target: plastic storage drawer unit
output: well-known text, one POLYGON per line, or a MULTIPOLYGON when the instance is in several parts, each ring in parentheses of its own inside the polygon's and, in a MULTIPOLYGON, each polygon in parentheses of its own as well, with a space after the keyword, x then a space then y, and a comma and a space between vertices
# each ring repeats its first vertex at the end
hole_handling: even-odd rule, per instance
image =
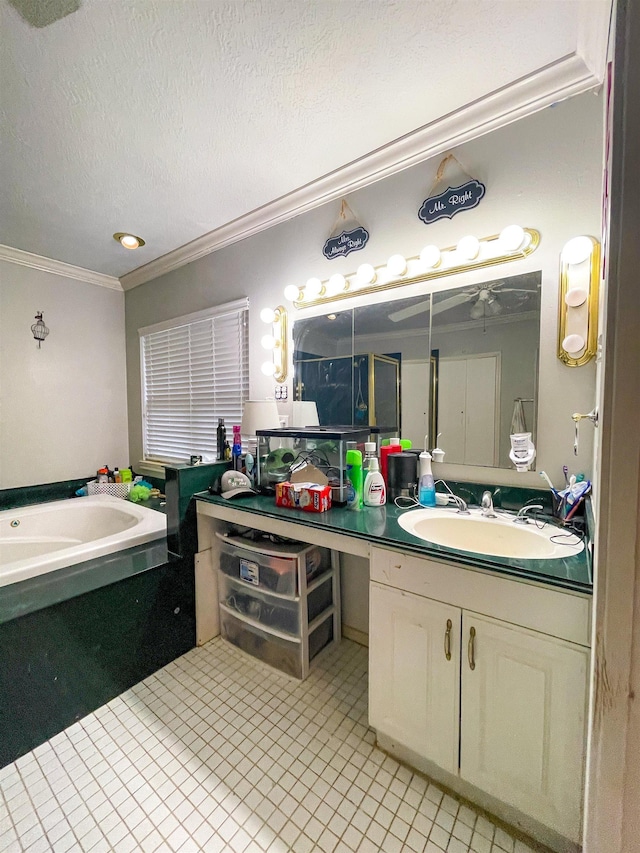
POLYGON ((338 554, 325 548, 297 543, 277 543, 248 540, 242 537, 217 534, 221 540, 219 581, 218 585, 221 629, 222 637, 250 654, 288 674, 302 679, 307 676, 311 660, 325 647, 340 640, 339 571, 338 554))

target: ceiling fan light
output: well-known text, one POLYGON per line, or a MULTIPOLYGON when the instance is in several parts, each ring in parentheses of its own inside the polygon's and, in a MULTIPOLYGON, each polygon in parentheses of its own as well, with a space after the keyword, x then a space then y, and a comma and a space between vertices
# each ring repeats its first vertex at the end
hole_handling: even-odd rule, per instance
POLYGON ((526 242, 527 234, 521 226, 517 225, 509 225, 502 230, 499 237, 499 243, 502 250, 507 253, 513 253, 522 250, 526 242))
POLYGON ((435 268, 441 263, 441 253, 439 248, 434 245, 427 245, 422 250, 419 257, 422 265, 427 268, 435 268))
POLYGON ((475 320, 479 319, 483 317, 485 313, 485 307, 483 301, 477 300, 472 306, 470 310, 470 317, 475 320))
POLYGON ((474 235, 469 235, 464 237, 458 242, 457 247, 458 254, 466 260, 474 260, 478 255, 480 251, 480 242, 474 235))
POLYGON ((502 305, 497 298, 492 296, 487 302, 487 313, 492 316, 499 315, 502 311, 502 305))

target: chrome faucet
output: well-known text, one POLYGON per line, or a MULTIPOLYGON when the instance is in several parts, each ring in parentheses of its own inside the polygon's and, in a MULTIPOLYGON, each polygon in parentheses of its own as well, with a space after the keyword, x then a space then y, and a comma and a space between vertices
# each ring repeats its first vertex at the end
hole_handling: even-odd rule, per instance
POLYGON ((544 509, 541 504, 525 505, 519 510, 514 520, 516 522, 527 524, 531 522, 527 514, 532 511, 541 511, 544 509))
POLYGON ((481 511, 483 516, 487 518, 497 518, 493 505, 493 500, 491 492, 487 490, 483 493, 481 501, 481 511))

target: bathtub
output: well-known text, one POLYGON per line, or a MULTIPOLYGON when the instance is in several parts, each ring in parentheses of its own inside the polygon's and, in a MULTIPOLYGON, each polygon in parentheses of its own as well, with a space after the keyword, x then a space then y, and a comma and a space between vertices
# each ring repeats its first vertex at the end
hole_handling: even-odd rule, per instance
POLYGON ((44 503, 0 512, 0 587, 21 581, 166 536, 166 517, 163 513, 106 494, 44 503))

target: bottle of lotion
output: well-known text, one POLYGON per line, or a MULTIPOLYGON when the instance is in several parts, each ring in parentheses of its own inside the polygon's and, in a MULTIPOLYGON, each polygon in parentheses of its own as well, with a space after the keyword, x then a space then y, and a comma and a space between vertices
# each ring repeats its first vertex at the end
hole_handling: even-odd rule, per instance
POLYGON ((418 494, 419 502, 422 506, 429 507, 436 507, 436 495, 434 479, 431 468, 431 454, 427 451, 423 451, 419 457, 419 485, 418 494))
POLYGON ((347 508, 359 510, 362 505, 363 484, 362 479, 362 456, 361 452, 355 449, 346 450, 347 503, 347 508))
POLYGON ((386 489, 383 477, 380 472, 377 458, 374 456, 369 461, 369 465, 368 470, 364 484, 364 505, 368 507, 383 506, 386 502, 386 489))

